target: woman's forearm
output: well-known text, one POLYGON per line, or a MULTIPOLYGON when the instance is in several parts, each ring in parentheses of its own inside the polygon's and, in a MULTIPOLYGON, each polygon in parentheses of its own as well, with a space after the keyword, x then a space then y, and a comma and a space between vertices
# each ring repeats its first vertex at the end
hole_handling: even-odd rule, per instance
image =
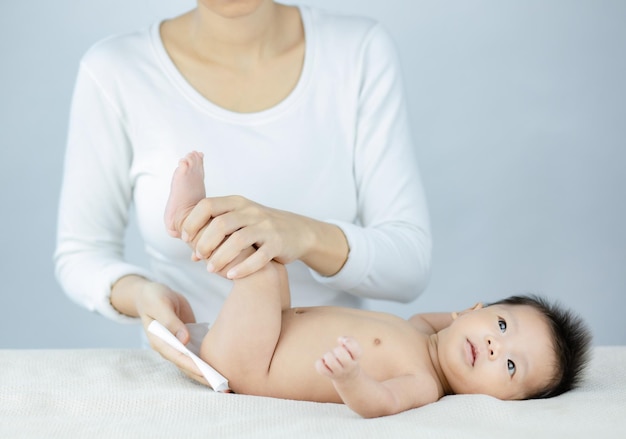
POLYGON ((331 276, 339 272, 347 260, 349 249, 347 240, 341 229, 335 225, 310 219, 305 220, 311 233, 309 241, 308 249, 301 259, 305 264, 318 273, 323 276, 331 276))
POLYGON ((137 298, 144 288, 150 281, 138 275, 128 275, 119 279, 113 286, 111 290, 110 300, 113 307, 120 313, 133 317, 138 317, 139 313, 137 309, 137 298))

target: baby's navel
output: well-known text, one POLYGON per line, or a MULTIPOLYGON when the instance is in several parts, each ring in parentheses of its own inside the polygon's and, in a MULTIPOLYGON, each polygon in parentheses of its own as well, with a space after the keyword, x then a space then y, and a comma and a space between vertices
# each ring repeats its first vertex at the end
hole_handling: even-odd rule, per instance
POLYGON ((377 346, 381 344, 381 340, 379 338, 375 338, 373 341, 373 343, 376 347, 377 346))

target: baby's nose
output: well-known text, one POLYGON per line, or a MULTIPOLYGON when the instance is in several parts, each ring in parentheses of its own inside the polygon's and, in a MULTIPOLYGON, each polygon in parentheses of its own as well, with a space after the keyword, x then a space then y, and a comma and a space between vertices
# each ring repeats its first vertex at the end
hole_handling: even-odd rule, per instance
POLYGON ((487 340, 487 354, 490 359, 495 359, 498 357, 499 353, 499 345, 495 338, 496 337, 488 336, 486 340, 487 340))

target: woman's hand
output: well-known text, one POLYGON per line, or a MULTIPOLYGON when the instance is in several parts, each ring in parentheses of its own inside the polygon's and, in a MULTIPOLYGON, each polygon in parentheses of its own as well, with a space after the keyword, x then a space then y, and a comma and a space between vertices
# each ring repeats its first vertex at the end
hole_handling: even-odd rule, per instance
POLYGON ((299 259, 324 276, 335 274, 343 265, 347 257, 348 247, 345 237, 338 227, 296 214, 263 206, 240 196, 204 198, 197 204, 182 224, 182 238, 195 248, 194 259, 207 261, 207 269, 212 272, 220 272, 242 252, 252 246, 257 250, 245 259, 228 270, 226 274, 230 279, 242 278, 260 269, 273 259, 285 265, 299 259))
POLYGON ((192 310, 187 300, 180 294, 173 291, 165 285, 158 283, 151 282, 145 284, 136 301, 137 310, 151 346, 156 351, 164 358, 172 362, 187 376, 203 384, 208 385, 206 380, 191 358, 175 349, 156 336, 148 332, 148 326, 155 319, 163 325, 179 339, 184 345, 190 341, 190 335, 185 323, 195 323, 195 318, 192 310))
POLYGON ((171 361, 187 376, 203 384, 208 385, 201 372, 189 357, 173 348, 156 336, 148 332, 148 326, 154 320, 159 321, 184 344, 189 343, 190 335, 185 323, 195 323, 195 317, 187 300, 180 294, 173 291, 165 285, 149 281, 143 278, 131 275, 120 279, 114 286, 111 296, 111 301, 114 307, 129 315, 139 316, 152 348, 167 360, 171 361))

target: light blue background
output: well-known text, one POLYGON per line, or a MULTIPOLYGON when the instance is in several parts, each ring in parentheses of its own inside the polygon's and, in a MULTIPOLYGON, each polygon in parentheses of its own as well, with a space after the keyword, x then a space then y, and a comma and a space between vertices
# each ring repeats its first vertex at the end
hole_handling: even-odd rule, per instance
MULTIPOLYGON (((413 304, 371 303, 372 307, 408 316, 414 312, 463 309, 478 300, 489 301, 518 292, 537 292, 570 305, 585 317, 595 333, 595 344, 626 344, 626 171, 626 2, 619 0, 525 0, 521 1, 435 0, 313 0, 304 2, 337 11, 374 17, 385 25, 397 43, 403 65, 413 127, 430 208, 434 238, 433 273, 429 289, 413 304)), ((57 285, 53 272, 57 200, 60 187, 69 105, 79 59, 92 43, 111 34, 137 29, 192 8, 194 1, 138 0, 110 0, 106 2, 32 0, 27 2, 3 1, 0 10, 0 129, 1 283, 0 348, 130 347, 139 345, 139 327, 114 324, 71 303, 57 285)), ((134 226, 129 231, 129 258, 143 264, 141 244, 134 226)))

